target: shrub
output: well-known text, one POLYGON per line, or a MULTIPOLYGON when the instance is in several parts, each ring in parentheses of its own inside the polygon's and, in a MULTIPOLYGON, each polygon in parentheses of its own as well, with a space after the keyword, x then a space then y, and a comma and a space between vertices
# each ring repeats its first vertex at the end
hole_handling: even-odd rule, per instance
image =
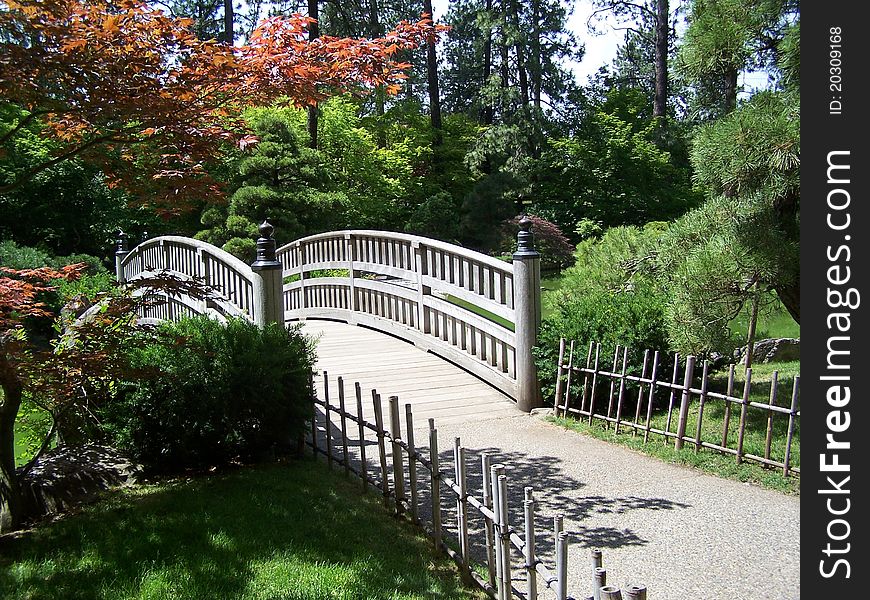
POLYGON ((113 442, 154 471, 163 472, 223 464, 237 458, 251 460, 290 449, 301 434, 312 411, 311 375, 315 359, 313 341, 297 329, 275 324, 262 329, 244 320, 231 320, 225 325, 205 317, 195 317, 174 323, 160 325, 156 343, 131 351, 131 364, 144 375, 137 381, 125 384, 115 402, 106 405, 102 412, 104 427, 113 442))
MULTIPOLYGON (((558 227, 554 223, 534 215, 527 215, 532 222, 531 231, 534 236, 535 249, 541 254, 541 270, 559 270, 570 265, 573 260, 574 247, 558 227)), ((502 235, 499 247, 500 253, 504 255, 512 255, 516 248, 519 223, 521 216, 517 216, 502 223, 501 230, 502 235)))
POLYGON ((590 342, 601 342, 599 365, 608 371, 612 365, 614 349, 617 344, 628 347, 628 371, 639 374, 643 364, 644 349, 663 350, 667 348, 667 332, 665 323, 663 298, 645 287, 631 291, 615 292, 600 289, 564 298, 558 305, 554 314, 543 321, 537 345, 534 350, 544 399, 551 402, 555 393, 556 373, 560 337, 575 341, 574 364, 585 363, 590 342))

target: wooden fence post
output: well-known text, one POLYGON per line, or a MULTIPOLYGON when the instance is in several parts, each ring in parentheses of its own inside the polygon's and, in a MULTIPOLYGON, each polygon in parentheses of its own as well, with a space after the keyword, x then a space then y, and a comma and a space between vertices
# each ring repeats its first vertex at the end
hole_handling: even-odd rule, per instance
POLYGON ((589 373, 592 357, 593 346, 594 342, 590 340, 585 366, 583 388, 581 399, 580 411, 581 413, 586 410, 586 406, 589 390, 589 373))
POLYGON ((525 487, 524 492, 524 510, 525 540, 524 555, 526 564, 527 580, 527 600, 537 600, 537 573, 535 569, 536 558, 535 553, 535 530, 534 526, 535 510, 535 504, 532 487, 525 487))
POLYGON ((644 350, 644 356, 640 380, 638 383, 638 388, 637 401, 634 419, 634 423, 635 427, 632 428, 632 437, 636 436, 643 402, 644 392, 644 381, 646 377, 649 355, 649 349, 644 350))
POLYGON ((622 411, 626 387, 627 354, 628 348, 624 347, 619 389, 618 393, 616 413, 615 418, 616 419, 614 431, 615 435, 619 433, 620 422, 622 411))
POLYGON ((699 404, 696 431, 695 452, 699 451, 701 447, 702 427, 702 423, 706 398, 708 389, 708 375, 709 363, 706 359, 703 364, 701 392, 699 398, 699 404))
POLYGON ((363 407, 361 387, 359 382, 355 382, 355 392, 357 412, 359 438, 360 458, 360 472, 362 479, 362 487, 364 493, 368 491, 367 462, 366 457, 365 423, 363 415, 363 407))
POLYGON ((418 516, 417 501, 418 497, 417 482, 416 450, 415 445, 412 408, 410 404, 405 404, 406 422, 406 441, 408 448, 408 462, 409 476, 410 498, 410 509, 411 519, 414 524, 418 524, 418 516))
POLYGON ((647 587, 643 585, 629 585, 627 589, 625 590, 626 594, 625 600, 647 600, 647 587))
MULTIPOLYGON (((774 411, 770 408, 768 411, 764 458, 770 460, 774 411)), ((775 406, 777 397, 778 375, 778 371, 773 371, 771 378, 771 386, 769 398, 769 406, 775 406)))
POLYGON ((732 401, 735 370, 735 365, 731 364, 729 368, 728 381, 726 391, 725 410, 724 414, 723 429, 721 441, 721 446, 726 449, 727 443, 729 431, 731 413, 732 409, 732 401))
POLYGON ((346 424, 346 411, 344 387, 344 383, 343 379, 340 375, 337 380, 339 399, 339 408, 341 431, 342 439, 343 463, 345 476, 349 476, 350 472, 347 431, 346 424))
POLYGON ((668 403, 668 407, 667 418, 665 428, 665 440, 667 440, 667 433, 670 432, 670 428, 672 419, 672 414, 675 396, 675 391, 679 367, 679 353, 674 353, 674 367, 671 382, 668 403))
MULTIPOLYGON (((504 472, 504 465, 501 464, 491 465, 490 478, 490 482, 492 491, 493 511, 494 518, 495 556, 498 600, 510 600, 510 588, 505 589, 504 585, 505 577, 505 570, 503 546, 504 540, 502 533, 501 515, 502 517, 499 482, 499 478, 504 472)), ((507 577, 508 583, 510 580, 509 573, 507 577)), ((506 569, 509 571, 509 564, 506 569)))
POLYGON ((743 447, 746 423, 747 412, 750 400, 752 368, 750 367, 745 369, 745 379, 744 390, 741 404, 741 408, 739 424, 736 460, 738 465, 742 463, 743 455, 743 447))
POLYGON ((557 364, 557 371, 556 388, 554 402, 554 416, 559 416, 559 409, 561 400, 563 395, 564 383, 564 366, 563 366, 565 347, 566 342, 564 337, 560 337, 559 350, 557 364))
POLYGON ((569 357, 567 371, 567 379, 565 387, 564 400, 561 412, 563 417, 567 416, 570 403, 571 388, 574 370, 574 356, 575 342, 573 339, 570 344, 569 357))
POLYGON ((502 579, 501 586, 505 591, 505 600, 509 600, 512 596, 510 547, 511 549, 508 506, 507 477, 503 474, 499 474, 497 478, 498 496, 499 524, 501 541, 502 561, 502 579))
POLYGON ((378 442, 381 477, 382 480, 381 485, 382 489, 384 506, 389 508, 389 497, 390 493, 389 488, 388 473, 386 455, 385 436, 381 398, 373 388, 372 395, 376 424, 376 433, 378 442))
POLYGON ((457 436, 454 441, 454 470, 455 480, 459 490, 456 501, 457 521, 457 528, 463 573, 468 574, 469 568, 468 510, 466 479, 466 461, 465 448, 461 446, 461 439, 457 436))
POLYGON ((600 348, 601 347, 600 343, 596 342, 595 358, 592 377, 590 398, 589 405, 589 410, 588 423, 591 424, 593 420, 595 396, 596 396, 597 382, 599 368, 600 348))
MULTIPOLYGON (((490 585, 494 588, 496 587, 495 546, 494 533, 494 521, 484 516, 487 558, 487 567, 490 585)), ((483 505, 492 512, 493 509, 493 501, 491 481, 491 455, 488 453, 483 453, 481 457, 482 467, 482 491, 483 505)))
POLYGON ((438 449, 437 429, 435 428, 434 419, 429 418, 429 447, 431 471, 431 495, 434 543, 437 552, 441 551, 442 528, 441 521, 440 490, 440 471, 438 449))
POLYGON ((283 289, 283 267, 276 257, 276 242, 272 235, 275 228, 265 220, 259 227, 260 236, 256 243, 256 259, 250 266, 254 273, 253 284, 254 292, 252 317, 255 323, 261 327, 274 323, 284 323, 283 289))
POLYGON ((328 379, 328 372, 324 370, 323 373, 324 398, 325 418, 326 450, 328 465, 331 469, 333 460, 332 453, 331 426, 330 405, 328 379))
POLYGON ((313 396, 312 400, 311 432, 312 436, 312 449, 314 457, 316 460, 318 452, 317 435, 318 431, 317 418, 318 411, 316 402, 313 401, 316 399, 316 389, 313 380, 314 376, 312 371, 309 378, 309 384, 313 396))
POLYGON ((568 534, 565 532, 560 532, 557 538, 557 544, 555 549, 556 571, 556 598, 559 600, 567 600, 568 542, 568 534))
MULTIPOLYGON (((614 374, 615 375, 618 362, 618 358, 621 345, 617 344, 615 347, 612 367, 610 373, 611 373, 608 397, 608 404, 606 417, 610 418, 612 414, 613 404, 613 397, 615 386, 614 374)), ((605 420, 605 426, 609 428, 609 422, 605 420)))
POLYGON ((682 447, 687 423, 692 380, 695 362, 695 357, 690 355, 687 359, 680 407, 677 428, 677 436, 675 442, 675 449, 679 451, 682 447))
POLYGON ((783 475, 788 476, 790 468, 791 451, 795 426, 795 422, 797 413, 797 409, 799 386, 800 376, 795 375, 794 379, 792 397, 789 415, 789 420, 787 437, 783 470, 783 475))
POLYGON ((404 472, 401 445, 398 443, 401 438, 400 419, 397 396, 389 396, 389 411, 391 426, 391 444, 392 460, 394 479, 394 490, 395 508, 397 515, 403 514, 405 498, 404 493, 404 472))
POLYGON ((601 600, 601 588, 606 585, 606 569, 600 567, 595 569, 594 575, 593 588, 593 596, 595 600, 601 600))
POLYGON ((657 349, 654 354, 650 383, 650 387, 648 397, 648 402, 644 433, 644 443, 647 443, 650 431, 653 406, 655 397, 660 354, 657 349))
POLYGON ((531 229, 532 221, 524 215, 519 222, 519 228, 517 250, 513 255, 515 332, 516 345, 515 352, 517 399, 517 407, 524 412, 529 412, 534 408, 541 406, 540 388, 532 350, 536 343, 541 319, 540 254, 534 249, 533 236, 531 229))

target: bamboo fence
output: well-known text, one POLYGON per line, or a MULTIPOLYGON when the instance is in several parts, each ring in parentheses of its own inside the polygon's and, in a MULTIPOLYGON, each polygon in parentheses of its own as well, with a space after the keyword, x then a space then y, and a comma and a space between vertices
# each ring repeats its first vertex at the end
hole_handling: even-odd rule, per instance
POLYGON ((542 587, 558 600, 646 600, 646 586, 633 584, 624 590, 607 585, 601 550, 592 550, 591 595, 573 596, 568 593, 568 533, 563 530, 563 516, 553 517, 552 545, 555 564, 547 566, 537 550, 541 533, 535 530, 537 500, 532 487, 524 487, 522 530, 515 530, 509 522, 506 465, 493 462, 493 454, 481 454, 482 482, 479 497, 474 495, 468 485, 467 450, 457 437, 452 446, 453 469, 441 468, 438 433, 433 419, 429 419, 428 452, 415 444, 412 405, 404 404, 405 436, 401 432, 402 414, 397 396, 389 396, 386 416, 380 394, 371 389, 374 423, 365 419, 363 391, 359 383, 354 383, 355 411, 348 410, 343 378, 337 377, 338 405, 329 398, 329 373, 323 371, 323 400, 315 396, 310 435, 306 442, 316 456, 324 455, 330 468, 336 466, 360 479, 363 491, 379 490, 388 509, 418 525, 430 536, 437 551, 447 554, 459 567, 463 577, 497 600, 510 600, 515 597, 537 600, 542 587), (455 501, 456 523, 452 531, 442 517, 442 489, 455 501), (485 576, 472 569, 471 548, 473 543, 485 547, 485 576), (469 525, 470 512, 483 518, 484 527, 476 534, 484 540, 473 540, 469 525), (431 522, 425 523, 420 519, 421 497, 424 490, 429 494, 431 522), (378 456, 369 457, 366 451, 366 432, 374 433, 378 456), (356 424, 356 440, 350 437, 353 427, 349 422, 356 424), (427 475, 418 479, 419 466, 427 475), (350 453, 350 446, 358 447, 358 453, 350 453), (323 420, 319 418, 318 406, 323 409, 323 420))
POLYGON ((777 371, 772 372, 768 402, 751 401, 752 368, 746 369, 742 390, 735 391, 735 365, 730 365, 724 391, 712 391, 709 362, 702 362, 699 376, 695 356, 672 355, 673 367, 670 374, 663 372, 663 358, 659 351, 645 350, 640 374, 632 374, 627 371, 629 348, 616 345, 611 365, 603 364, 601 344, 590 342, 584 363, 576 359, 575 343, 560 339, 554 412, 558 417, 572 415, 592 423, 594 419, 605 421, 618 434, 621 427, 630 428, 634 436, 642 433, 645 444, 653 433, 667 440, 673 439, 676 451, 689 444, 697 451, 703 448, 734 455, 737 463, 753 462, 781 470, 784 476, 800 476, 800 468, 792 464, 796 429, 799 425, 799 375, 794 378, 788 402, 778 405, 781 387, 777 371), (746 434, 753 426, 765 426, 764 441, 757 455, 745 449, 746 434), (704 414, 712 408, 722 411, 722 427, 714 431, 704 427, 704 414), (785 432, 785 445, 775 455, 774 432, 776 425, 785 432), (666 411, 663 428, 652 426, 654 406, 666 411), (732 422, 733 417, 739 419, 735 428, 732 422))

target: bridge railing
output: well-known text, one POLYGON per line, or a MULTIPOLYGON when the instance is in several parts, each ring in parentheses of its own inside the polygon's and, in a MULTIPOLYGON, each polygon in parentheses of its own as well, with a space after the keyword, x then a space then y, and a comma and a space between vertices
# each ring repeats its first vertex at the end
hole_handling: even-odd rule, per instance
POLYGON ((366 230, 347 230, 314 235, 286 244, 277 250, 277 258, 283 266, 284 284, 284 314, 286 319, 329 318, 366 326, 397 336, 452 361, 523 403, 537 404, 537 382, 530 352, 540 318, 540 282, 538 253, 532 251, 527 258, 533 259, 533 267, 522 271, 525 280, 517 282, 515 265, 462 247, 431 239, 407 234, 366 230), (531 382, 524 382, 532 368, 531 382))
POLYGON ((222 320, 229 316, 239 317, 254 320, 262 283, 250 266, 228 253, 208 243, 186 237, 174 236, 162 236, 146 240, 128 252, 125 247, 125 240, 121 239, 116 252, 116 273, 120 282, 130 282, 166 271, 178 276, 198 279, 215 290, 211 296, 202 300, 179 296, 164 296, 164 302, 148 309, 148 314, 140 315, 147 320, 175 320, 181 317, 197 314, 207 314, 222 320))

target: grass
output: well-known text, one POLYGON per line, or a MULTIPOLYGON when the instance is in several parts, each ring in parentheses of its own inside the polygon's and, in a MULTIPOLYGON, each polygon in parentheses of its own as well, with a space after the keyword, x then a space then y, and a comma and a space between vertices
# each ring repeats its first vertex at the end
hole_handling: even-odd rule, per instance
MULTIPOLYGON (((615 442, 666 461, 699 469, 709 474, 755 484, 784 493, 798 495, 800 488, 799 477, 783 476, 781 469, 768 468, 756 463, 747 462, 737 465, 735 456, 704 448, 696 451, 694 443, 684 443, 683 449, 679 452, 674 449, 674 439, 651 433, 648 442, 644 445, 642 432, 632 435, 633 428, 621 426, 619 434, 614 434, 612 425, 597 419, 590 425, 587 421, 559 417, 552 420, 566 428, 610 442, 615 442)), ((794 376, 799 374, 800 364, 796 362, 770 363, 753 368, 753 383, 750 393, 750 401, 769 403, 771 375, 774 370, 779 370, 777 406, 789 406, 794 376)), ((766 441, 767 410, 750 408, 747 412, 747 422, 744 440, 744 452, 764 457, 766 441)), ((705 402, 702 424, 702 441, 720 443, 724 424, 724 403, 718 400, 705 402)), ((771 458, 780 460, 784 458, 788 423, 788 415, 774 414, 772 431, 771 458)), ((733 405, 729 426, 728 447, 736 447, 740 410, 733 405)), ((800 418, 795 421, 794 439, 791 450, 791 466, 800 467, 800 418)), ((687 436, 694 437, 697 425, 699 404, 695 398, 690 405, 686 428, 687 436)), ((664 430, 667 420, 667 408, 654 411, 651 423, 652 427, 664 430)), ((710 390, 724 391, 727 381, 726 372, 711 376, 710 390)), ((742 369, 735 370, 735 396, 741 395, 743 386, 742 369)), ((670 430, 675 432, 680 400, 676 397, 670 430)), ((624 414, 633 415, 633 409, 624 414)))
POLYGON ((225 475, 155 484, 115 493, 99 503, 51 524, 42 525, 17 537, 0 537, 0 598, 7 600, 42 599, 175 599, 369 599, 480 598, 462 586, 451 562, 433 555, 430 542, 382 508, 379 495, 362 495, 357 487, 313 460, 301 460, 286 464, 243 469, 225 475))

